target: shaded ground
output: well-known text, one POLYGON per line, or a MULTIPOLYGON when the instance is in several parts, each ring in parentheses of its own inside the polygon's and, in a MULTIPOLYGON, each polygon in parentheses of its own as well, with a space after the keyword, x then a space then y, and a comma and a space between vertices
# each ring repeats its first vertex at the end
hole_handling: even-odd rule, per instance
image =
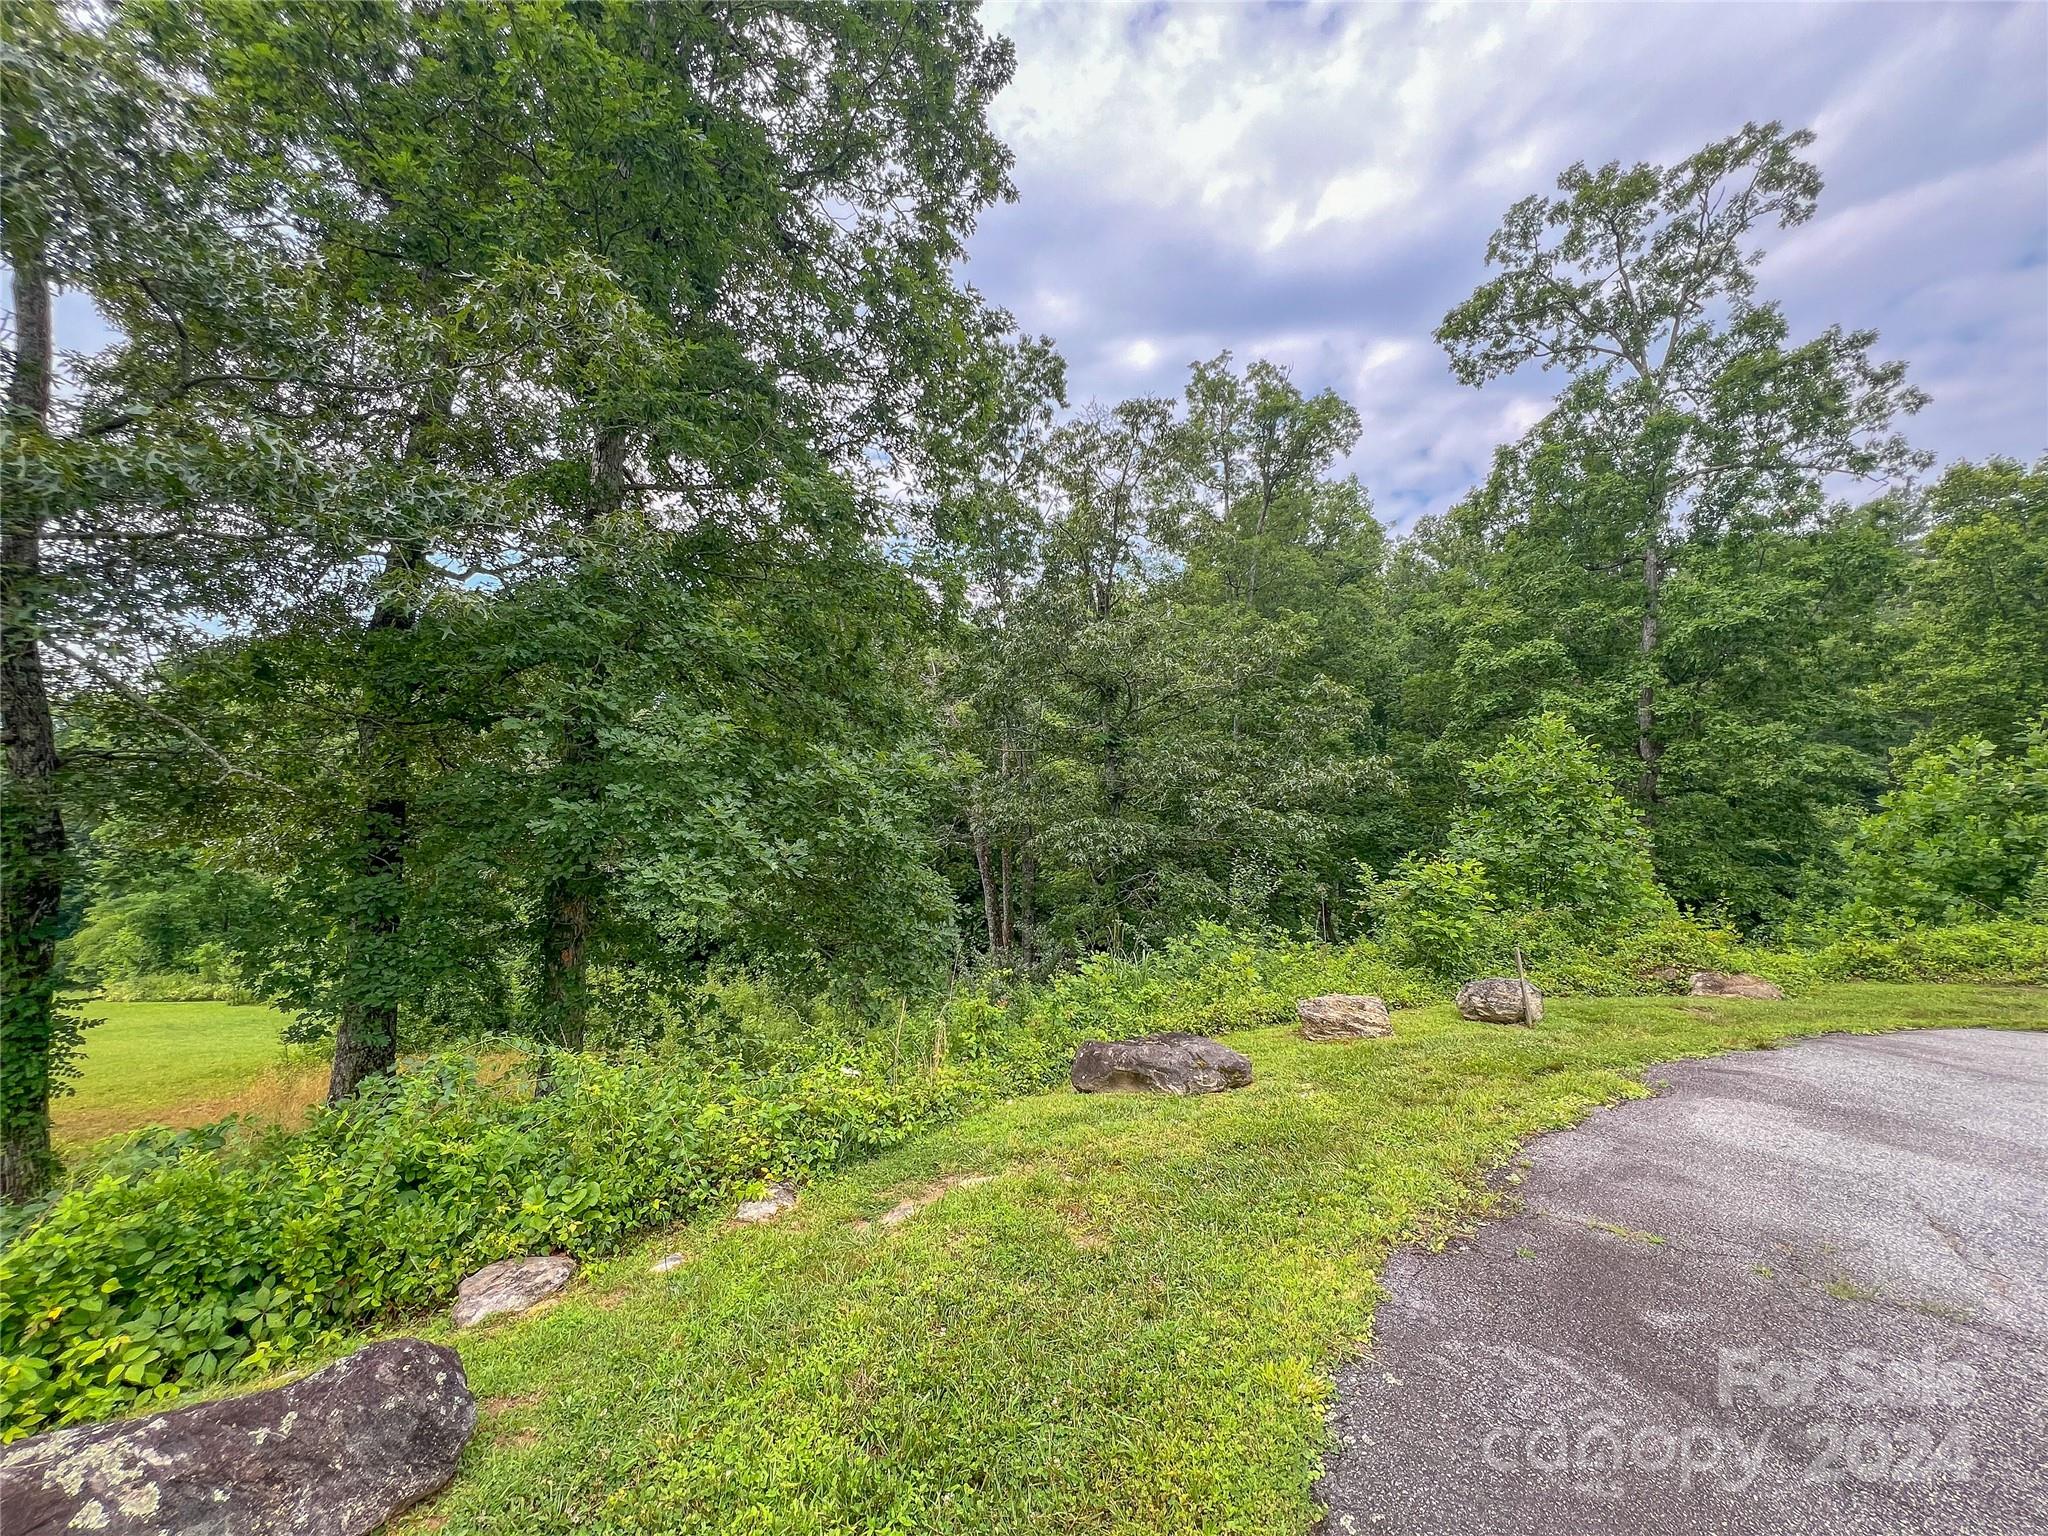
POLYGON ((2048 1106, 2048 1036, 1966 1029, 1822 1040, 1653 1071, 1670 1089, 1531 1144, 1518 1166, 1520 1211, 1435 1254, 1409 1249, 1387 1264, 1371 1355, 1339 1374, 1334 1448, 1319 1488, 1331 1533, 1718 1532, 1980 1536, 2048 1530, 2048 1106))

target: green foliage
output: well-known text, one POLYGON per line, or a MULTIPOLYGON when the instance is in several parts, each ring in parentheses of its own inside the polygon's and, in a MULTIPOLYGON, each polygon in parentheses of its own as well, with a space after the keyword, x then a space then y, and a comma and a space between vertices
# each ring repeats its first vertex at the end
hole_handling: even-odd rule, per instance
POLYGON ((999 1064, 935 1068, 895 1082, 829 1068, 771 1081, 705 1078, 659 1064, 609 1065, 590 1058, 555 1057, 552 1092, 537 1100, 479 1081, 474 1061, 441 1057, 316 1117, 306 1130, 225 1143, 184 1134, 142 1144, 58 1197, 0 1256, 0 1395, 8 1434, 120 1411, 289 1357, 354 1324, 446 1296, 463 1273, 496 1258, 537 1251, 601 1254, 641 1227, 678 1218, 769 1177, 804 1176, 902 1139, 913 1127, 949 1117, 1006 1084, 999 1064))
POLYGON ((1453 824, 1446 850, 1451 859, 1480 867, 1501 909, 1573 940, 1610 937, 1670 908, 1657 884, 1642 822, 1612 785, 1608 770, 1587 742, 1559 715, 1545 714, 1492 755, 1467 767, 1469 806, 1453 824))
POLYGON ((1910 606, 1901 624, 1906 646, 1895 696, 1921 718, 1930 744, 1978 735, 2003 747, 2014 744, 2048 705, 2048 458, 2028 468, 2010 459, 1992 458, 1982 464, 1955 464, 1921 494, 1917 508, 1930 525, 1909 582, 1910 606))
POLYGON ((1982 738, 1966 737, 1950 746, 1916 756, 1903 767, 1900 784, 1881 798, 1878 809, 1856 826, 1843 849, 1841 925, 1869 937, 1924 926, 2048 912, 2048 724, 2036 725, 2016 751, 2003 752, 1982 738))
POLYGON ((1995 922, 1976 921, 1916 929, 1886 937, 1845 935, 1800 958, 1815 979, 1854 979, 1894 982, 1973 982, 2013 985, 2048 986, 2048 921, 2007 921, 1995 922))
POLYGON ((108 855, 106 835, 95 832, 92 897, 77 928, 58 947, 59 964, 67 984, 93 988, 101 998, 124 1001, 217 999, 227 1001, 251 1000, 234 958, 234 944, 249 930, 262 903, 261 893, 241 876, 198 868, 187 859, 140 859, 132 867, 108 855))
POLYGON ((1492 476, 1462 507, 1419 528, 1412 582, 1414 657, 1405 732, 1415 744, 1432 810, 1443 806, 1452 769, 1540 711, 1560 710, 1633 776, 1661 878, 1683 904, 1724 907, 1752 926, 1779 913, 1837 806, 1861 806, 1882 782, 1885 754, 1901 733, 1878 693, 1896 642, 1889 625, 1912 531, 1894 503, 1861 513, 1828 507, 1829 474, 1900 483, 1927 462, 1894 428, 1925 401, 1898 364, 1875 357, 1875 333, 1831 328, 1802 344, 1776 304, 1757 298, 1761 235, 1811 218, 1821 189, 1808 133, 1753 123, 1675 164, 1568 168, 1554 198, 1530 197, 1512 207, 1486 249, 1495 274, 1446 317, 1437 334, 1461 379, 1480 385, 1530 361, 1570 375, 1551 413, 1497 457, 1492 476))
POLYGON ((1251 1089, 1192 1101, 1159 1096, 1049 1094, 994 1107, 809 1188, 799 1209, 764 1229, 707 1219, 659 1232, 618 1263, 589 1270, 547 1313, 453 1336, 480 1407, 479 1430, 428 1522, 449 1536, 552 1536, 567 1531, 749 1532, 761 1536, 1119 1532, 1119 1536, 1299 1536, 1318 1520, 1313 1485, 1328 1443, 1329 1376, 1369 1337, 1391 1255, 1437 1244, 1497 1209, 1504 1192, 1487 1180, 1527 1138, 1574 1123, 1598 1105, 1639 1096, 1656 1063, 1836 1031, 2042 1025, 2040 997, 2009 989, 1853 987, 1772 1005, 1669 999, 1565 1002, 1550 1009, 1538 1034, 1460 1022, 1446 1005, 1397 1014, 1394 1038, 1353 1047, 1308 1043, 1279 1028, 1234 1037, 1257 1072, 1251 1089), (898 1225, 877 1218, 969 1176, 898 1225), (678 1252, 682 1266, 652 1275, 651 1260, 678 1252))
POLYGON ((1471 975, 1497 968, 1511 939, 1503 927, 1485 867, 1474 859, 1408 857, 1398 864, 1390 877, 1371 888, 1367 905, 1375 923, 1374 934, 1396 960, 1436 976, 1471 975))
POLYGON ((1379 940, 1402 962, 1444 979, 1504 969, 1519 944, 1530 959, 1548 960, 1592 946, 1611 949, 1622 936, 1674 912, 1654 877, 1643 825, 1617 791, 1592 746, 1560 715, 1546 713, 1492 754, 1466 766, 1467 796, 1439 856, 1406 858, 1371 892, 1368 904, 1379 940))
MULTIPOLYGON (((1046 1089, 1065 1078, 1076 1042, 1178 1029, 1213 1034, 1288 1024, 1299 998, 1328 992, 1377 993, 1399 1008, 1435 1002, 1448 991, 1441 963, 1415 965, 1369 941, 1344 946, 1251 936, 1205 924, 1140 959, 1098 955, 1043 987, 969 989, 928 1007, 859 1008, 734 975, 715 980, 654 1050, 619 1062, 555 1053, 552 1093, 530 1099, 522 1075, 483 1074, 463 1056, 434 1057, 294 1132, 145 1134, 84 1169, 49 1201, 16 1216, 0 1265, 0 1397, 10 1434, 121 1411, 287 1359, 363 1323, 442 1300, 464 1273, 501 1256, 556 1250, 591 1256, 776 1177, 812 1177, 997 1099, 1046 1089), (697 1058, 758 1060, 757 1071, 706 1070, 697 1058)), ((2048 926, 1945 928, 1893 942, 1847 940, 1811 956, 1768 955, 1742 948, 1732 936, 1671 915, 1606 949, 1555 944, 1532 964, 1532 979, 1555 995, 1616 995, 1673 989, 1689 968, 1749 969, 1798 988, 1824 978, 2048 980, 2048 926)))

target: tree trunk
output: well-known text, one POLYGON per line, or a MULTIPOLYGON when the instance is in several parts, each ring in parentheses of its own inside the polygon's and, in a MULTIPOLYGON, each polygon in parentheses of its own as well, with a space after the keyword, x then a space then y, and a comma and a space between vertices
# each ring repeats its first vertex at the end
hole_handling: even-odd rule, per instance
POLYGON ((986 955, 992 962, 996 954, 999 923, 997 913, 997 898, 991 862, 990 844, 985 829, 978 820, 970 818, 971 834, 982 894, 987 939, 986 955))
POLYGON ((1636 711, 1637 751, 1640 763, 1639 796, 1646 820, 1654 818, 1659 798, 1659 759, 1663 750, 1656 738, 1656 689, 1652 670, 1659 637, 1659 601, 1664 569, 1661 539, 1653 534, 1647 543, 1643 561, 1644 605, 1639 647, 1647 672, 1639 692, 1636 711))
MULTIPOLYGON (((568 855, 562 868, 552 873, 545 887, 538 1001, 543 1028, 561 1049, 579 1051, 584 1047, 589 1007, 588 952, 605 891, 596 849, 579 847, 568 855)), ((604 688, 609 670, 600 655, 589 670, 583 698, 573 693, 567 703, 560 768, 565 796, 595 801, 602 791, 595 779, 600 756, 596 712, 586 704, 587 696, 604 688)), ((628 439, 621 430, 603 429, 593 445, 591 493, 583 523, 586 534, 625 505, 628 439)))
POLYGON ((1028 969, 1035 965, 1038 954, 1035 911, 1036 857, 1030 850, 1031 830, 1024 830, 1025 848, 1020 857, 1019 904, 1019 931, 1024 965, 1028 969))
POLYGON ((395 544, 387 550, 384 569, 385 584, 368 622, 371 678, 362 691, 357 730, 358 763, 367 790, 361 812, 362 846, 356 866, 362 897, 350 925, 350 995, 342 1002, 327 1099, 335 1105, 351 1096, 366 1077, 396 1070, 399 1008, 389 997, 389 953, 402 928, 409 849, 408 760, 396 721, 404 714, 407 682, 384 649, 417 628, 418 604, 412 584, 425 550, 415 541, 395 544))
POLYGON ((1007 960, 1012 946, 1012 849, 1006 840, 1001 849, 1000 856, 1000 889, 998 905, 1000 928, 998 947, 1000 954, 1007 960))
POLYGON ((546 886, 541 1005, 552 1043, 569 1052, 583 1050, 588 1016, 588 952, 595 902, 594 883, 577 871, 554 875, 546 886))
MULTIPOLYGON (((5 743, 4 795, 0 795, 0 1006, 0 1198, 19 1203, 46 1188, 54 1166, 50 1145, 49 1103, 58 1026, 55 1004, 55 949, 67 840, 57 793, 58 751, 40 649, 42 582, 41 511, 18 502, 0 509, 0 731, 5 743)), ((39 431, 48 428, 53 354, 51 284, 40 241, 16 231, 8 246, 17 344, 6 404, 9 417, 20 430, 39 431)))

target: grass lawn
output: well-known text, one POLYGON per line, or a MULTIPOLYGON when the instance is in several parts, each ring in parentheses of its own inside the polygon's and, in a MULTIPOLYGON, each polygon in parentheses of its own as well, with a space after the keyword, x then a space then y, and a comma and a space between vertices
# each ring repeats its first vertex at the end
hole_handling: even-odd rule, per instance
POLYGON ((212 1002, 94 1002, 84 1005, 86 1014, 104 1020, 86 1031, 75 1092, 52 1102, 54 1130, 60 1149, 70 1152, 110 1135, 148 1125, 195 1126, 238 1113, 288 1121, 325 1092, 326 1062, 287 1063, 278 1035, 289 1017, 273 1008, 212 1002))
POLYGON ((454 1484, 399 1526, 413 1532, 701 1531, 706 1532, 1306 1532, 1332 1367, 1369 1336, 1377 1273, 1395 1245, 1439 1241, 1486 1210, 1483 1176, 1528 1136, 1574 1122, 1595 1106, 1646 1092, 1637 1074, 1657 1062, 1820 1032, 1963 1024, 2048 1028, 2048 994, 2036 989, 1846 986, 1803 1001, 1559 1000, 1533 1032, 1463 1023, 1446 1006, 1400 1013, 1393 1040, 1308 1046, 1280 1028, 1232 1037, 1258 1071, 1252 1088, 1198 1099, 1048 1094, 999 1106, 806 1190, 800 1208, 768 1228, 703 1219, 593 1268, 551 1309, 456 1338, 481 1407, 480 1427, 454 1484), (877 1221, 893 1205, 971 1175, 896 1225, 877 1221), (672 1250, 688 1257, 673 1273, 650 1274, 651 1259, 672 1250))

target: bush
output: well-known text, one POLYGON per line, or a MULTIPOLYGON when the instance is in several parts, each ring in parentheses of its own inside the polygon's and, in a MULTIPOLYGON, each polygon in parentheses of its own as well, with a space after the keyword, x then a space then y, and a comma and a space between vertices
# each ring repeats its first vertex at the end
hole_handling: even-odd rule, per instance
POLYGON ((1968 982, 1998 984, 2048 984, 2048 924, 2032 920, 1957 924, 1911 930, 1887 938, 1846 935, 1802 958, 1815 979, 1905 982, 1968 982))
POLYGON ((1483 866, 1476 861, 1444 857, 1426 860, 1409 857, 1384 881, 1371 889, 1370 908, 1378 937, 1389 953, 1401 963, 1437 976, 1470 975, 1493 966, 1495 952, 1503 946, 1503 925, 1483 866))
POLYGON ((1559 715, 1545 714, 1491 756, 1466 765, 1469 806, 1453 821, 1445 858, 1479 867, 1501 911, 1522 916, 1529 931, 1581 943, 1611 938, 1673 914, 1676 908, 1656 881, 1647 834, 1638 816, 1616 789, 1597 751, 1559 715))
POLYGON ((98 999, 114 1002, 157 1002, 218 1001, 237 1004, 250 1004, 259 1001, 256 996, 231 978, 214 977, 188 972, 147 972, 102 981, 95 994, 98 999))
POLYGON ((556 1058, 555 1091, 537 1101, 479 1081, 474 1061, 443 1056, 399 1078, 373 1081, 355 1103, 318 1113, 304 1131, 234 1138, 181 1136, 131 1150, 56 1197, 0 1257, 0 1429, 9 1436, 165 1400, 184 1388, 267 1366, 368 1319, 443 1299, 462 1275, 497 1258, 542 1251, 604 1253, 638 1230, 677 1219, 767 1178, 803 1176, 882 1147, 1006 1090, 1035 1085, 1045 1060, 1034 1050, 1014 1062, 991 1055, 981 1065, 943 1066, 893 1085, 858 1071, 824 1070, 776 1079, 681 1077, 659 1061, 609 1065, 587 1057, 556 1058))
POLYGON ((1844 847, 1842 881, 1847 898, 1839 922, 1845 932, 1881 935, 1909 927, 2022 916, 2048 900, 2048 725, 2038 725, 2017 753, 2005 754, 1983 739, 1971 738, 1913 759, 1904 769, 1900 786, 1882 797, 1879 809, 1856 826, 1844 847))

